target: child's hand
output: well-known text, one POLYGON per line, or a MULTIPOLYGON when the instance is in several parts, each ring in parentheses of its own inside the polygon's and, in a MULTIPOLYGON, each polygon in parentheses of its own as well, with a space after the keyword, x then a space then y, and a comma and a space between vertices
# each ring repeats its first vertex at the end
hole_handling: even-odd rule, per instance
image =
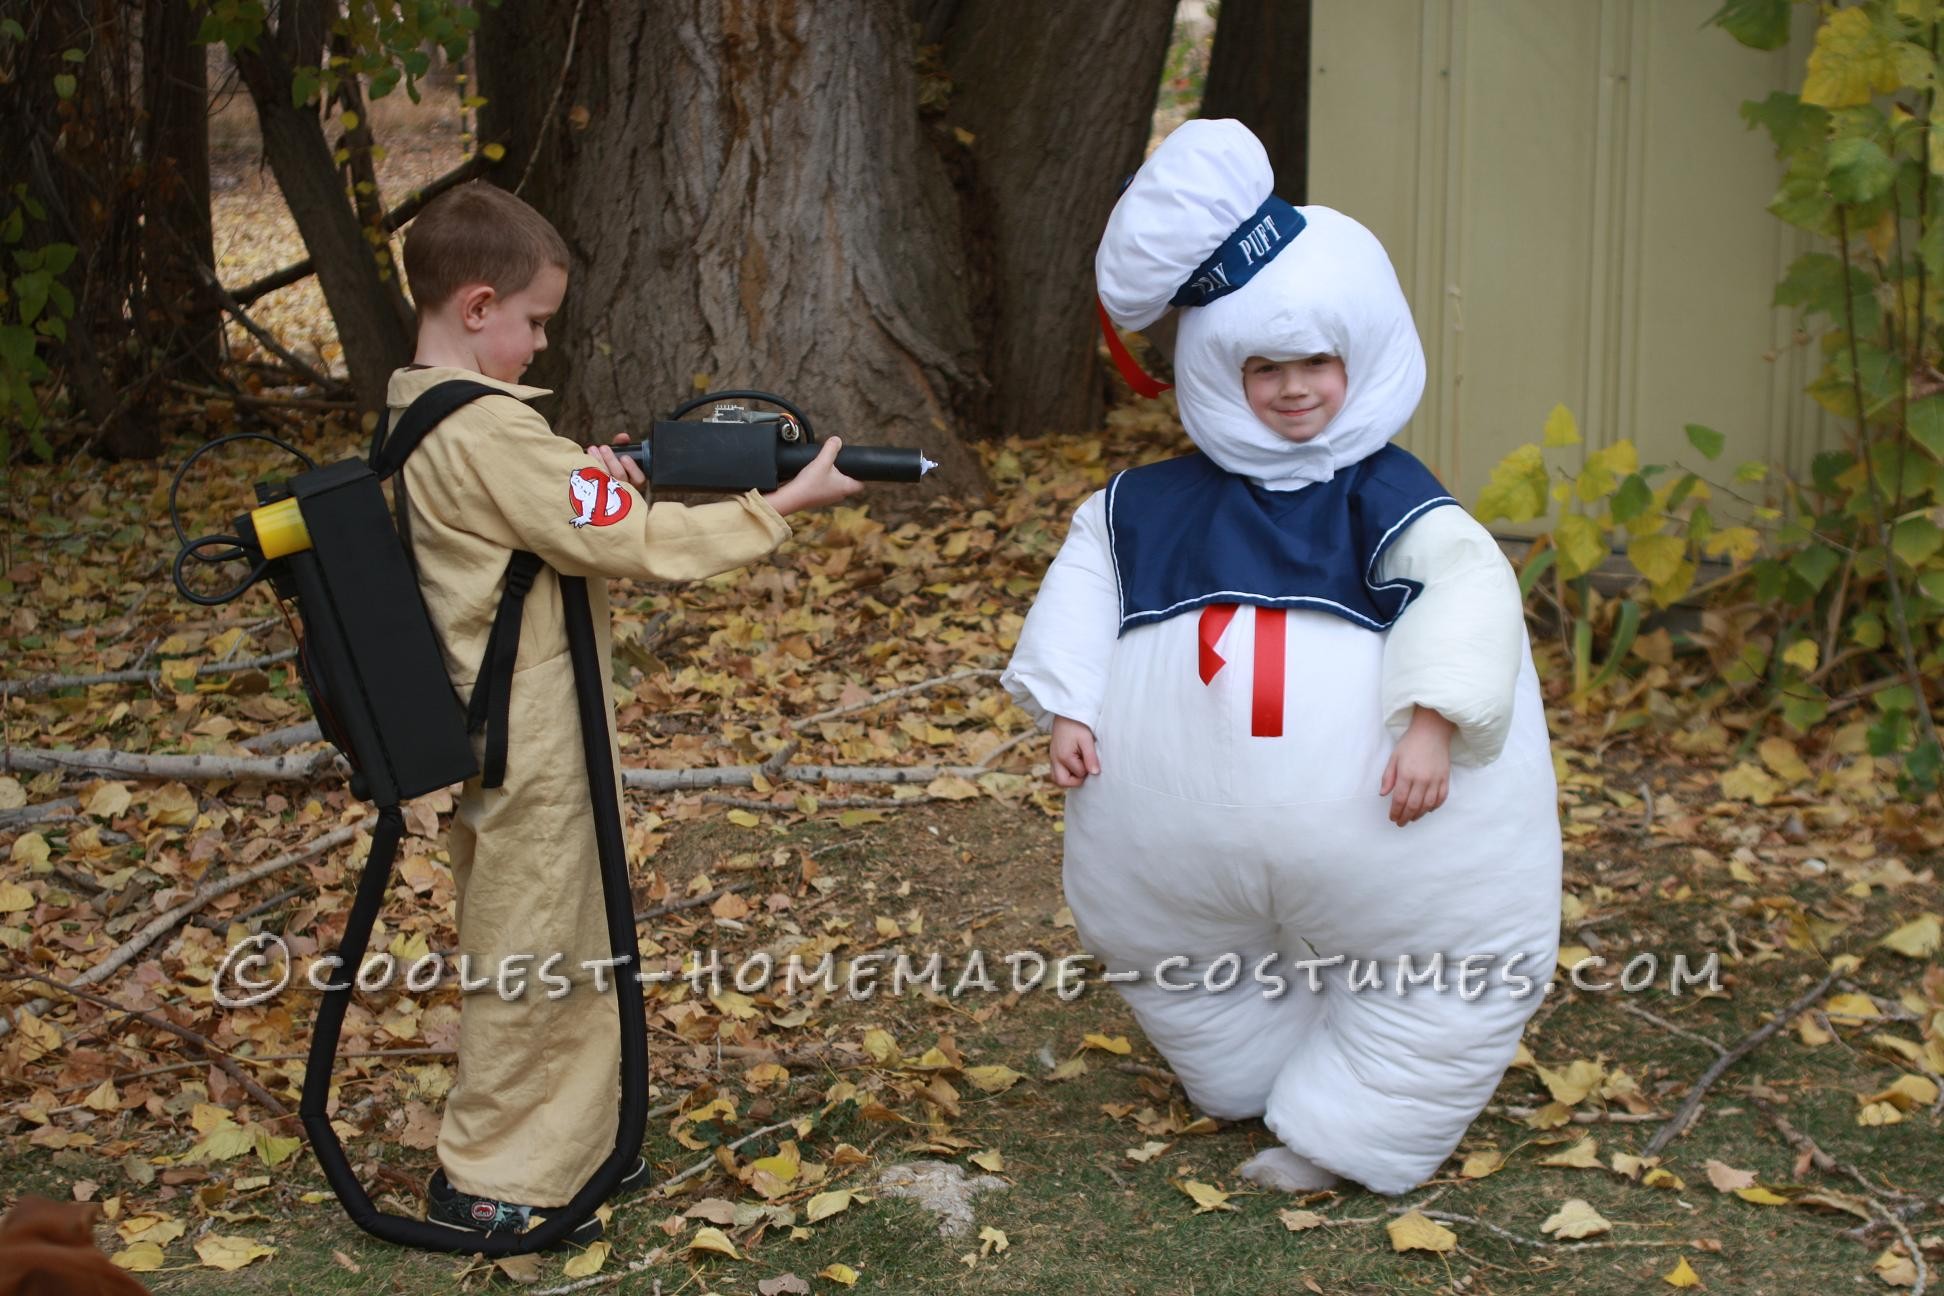
POLYGON ((1088 775, 1098 775, 1100 771, 1093 730, 1083 723, 1066 717, 1055 716, 1051 733, 1051 777, 1057 786, 1068 788, 1080 786, 1088 775))
MULTIPOLYGON (((620 456, 607 446, 597 445, 588 447, 588 454, 596 459, 605 473, 616 480, 624 480, 638 487, 644 485, 646 479, 637 460, 620 456)), ((624 433, 615 436, 614 445, 626 445, 630 440, 629 435, 624 433)))
POLYGON ((1436 712, 1419 706, 1404 736, 1399 741, 1387 766, 1378 795, 1391 795, 1395 789, 1389 816, 1394 825, 1404 826, 1440 807, 1446 799, 1449 785, 1450 739, 1457 726, 1436 712))
POLYGON ((841 501, 862 489, 862 484, 835 468, 835 459, 842 445, 841 438, 832 436, 822 443, 816 458, 785 485, 763 497, 778 514, 785 515, 801 510, 821 507, 841 501))

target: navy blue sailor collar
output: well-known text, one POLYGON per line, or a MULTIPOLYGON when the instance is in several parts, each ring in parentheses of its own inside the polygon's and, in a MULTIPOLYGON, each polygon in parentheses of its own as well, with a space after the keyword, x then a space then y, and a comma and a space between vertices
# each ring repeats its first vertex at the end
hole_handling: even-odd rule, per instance
POLYGON ((1410 524, 1432 509, 1458 503, 1419 460, 1396 445, 1387 445, 1329 480, 1292 491, 1272 491, 1220 468, 1200 452, 1118 473, 1107 486, 1106 517, 1119 597, 1119 634, 1212 604, 1233 603, 1324 611, 1371 630, 1387 629, 1423 589, 1418 581, 1377 579, 1381 557, 1410 524))

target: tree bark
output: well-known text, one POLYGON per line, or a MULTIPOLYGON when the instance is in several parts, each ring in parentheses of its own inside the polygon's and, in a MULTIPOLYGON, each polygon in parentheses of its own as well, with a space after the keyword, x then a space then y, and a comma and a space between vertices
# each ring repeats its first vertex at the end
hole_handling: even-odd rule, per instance
POLYGON ((975 246, 967 249, 970 266, 990 265, 990 287, 976 302, 983 363, 992 385, 989 420, 969 430, 977 435, 1088 431, 1100 426, 1107 385, 1097 354, 1093 282, 1093 254, 1124 177, 1140 165, 1148 138, 1155 97, 1173 26, 1173 0, 1107 0, 1045 7, 1035 14, 1030 39, 1021 39, 1018 8, 1004 0, 972 0, 945 6, 929 0, 918 16, 936 31, 946 7, 951 11, 943 39, 945 65, 954 89, 943 118, 973 136, 966 144, 954 133, 941 147, 964 147, 971 155, 965 223, 975 246))
MULTIPOLYGON (((822 432, 857 441, 919 445, 943 464, 943 485, 977 489, 983 482, 977 459, 951 435, 960 409, 983 393, 959 260, 959 215, 942 167, 919 131, 909 32, 897 0, 848 0, 811 7, 752 0, 590 4, 583 19, 573 102, 588 104, 595 115, 586 132, 549 134, 562 166, 552 183, 530 182, 526 195, 559 225, 576 255, 556 348, 535 378, 560 384, 559 427, 582 441, 634 429, 703 385, 777 390, 805 407, 822 432)), ((560 64, 557 46, 509 65, 482 41, 480 76, 490 106, 549 102, 560 64)), ((484 21, 566 23, 565 5, 511 0, 484 21)))
POLYGON ((1170 0, 1117 0, 1036 10, 1031 40, 1018 39, 1018 9, 999 0, 833 0, 820 6, 693 0, 508 0, 484 15, 478 43, 482 94, 481 135, 507 147, 500 182, 510 184, 539 146, 524 194, 562 229, 576 260, 553 346, 528 379, 560 390, 558 424, 581 441, 632 429, 697 387, 760 386, 797 399, 824 430, 862 441, 918 445, 946 465, 931 485, 980 492, 984 477, 966 437, 1096 428, 1105 390, 1092 319, 1091 254, 1122 177, 1140 162, 1172 24, 1170 0), (571 61, 565 38, 576 8, 582 16, 571 61), (1077 75, 1072 50, 1087 50, 1084 76, 1077 75))
POLYGON ((220 312, 203 288, 196 264, 215 266, 210 205, 206 48, 195 41, 197 16, 179 0, 145 0, 142 14, 143 174, 149 197, 145 212, 143 305, 154 334, 164 339, 164 362, 204 380, 216 377, 220 362, 220 312))
POLYGON ((1200 114, 1204 118, 1238 118, 1259 136, 1267 151, 1276 176, 1276 193, 1298 206, 1307 201, 1307 144, 1308 134, 1311 0, 1222 0, 1200 114))
POLYGON ((338 332, 354 392, 364 410, 382 410, 390 371, 410 360, 414 345, 396 276, 385 278, 350 204, 315 106, 292 106, 291 75, 300 62, 321 61, 329 27, 329 0, 286 0, 275 33, 266 30, 255 49, 235 51, 236 64, 257 110, 266 156, 309 252, 338 332))

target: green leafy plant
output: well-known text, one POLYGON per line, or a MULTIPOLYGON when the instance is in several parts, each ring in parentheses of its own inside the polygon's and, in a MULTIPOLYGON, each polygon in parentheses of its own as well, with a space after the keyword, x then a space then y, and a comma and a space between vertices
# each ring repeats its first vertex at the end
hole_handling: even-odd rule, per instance
POLYGON ((45 414, 36 387, 53 379, 39 348, 43 339, 64 340, 76 306, 71 292, 60 279, 76 257, 76 246, 59 242, 28 246, 28 221, 45 221, 45 213, 21 182, 10 190, 4 216, 0 216, 0 246, 6 250, 7 264, 0 272, 0 465, 11 460, 13 427, 23 430, 34 453, 49 460, 53 452, 44 435, 45 414))
MULTIPOLYGON (((1710 653, 1721 690, 1760 697, 1761 713, 1801 730, 1847 707, 1867 703, 1876 713, 1867 730, 1871 753, 1900 758, 1899 790, 1914 799, 1937 790, 1944 770, 1932 698, 1944 673, 1944 271, 1944 121, 1939 121, 1940 0, 1860 0, 1823 6, 1801 94, 1777 92, 1742 107, 1748 124, 1768 130, 1784 173, 1768 211, 1830 243, 1796 260, 1775 291, 1774 304, 1797 309, 1823 365, 1806 392, 1841 423, 1844 444, 1817 455, 1805 482, 1760 463, 1742 464, 1728 485, 1746 516, 1735 525, 1718 527, 1709 509, 1710 483, 1695 473, 1639 466, 1627 441, 1587 454, 1577 474, 1554 484, 1538 445, 1523 446, 1498 465, 1478 504, 1481 519, 1536 520, 1558 505, 1550 527, 1528 558, 1521 585, 1530 595, 1550 569, 1563 624, 1569 628, 1576 700, 1616 678, 1639 623, 1627 604, 1696 600, 1709 609, 1692 641, 1710 653), (1587 578, 1617 540, 1639 583, 1617 611, 1604 616, 1587 578), (1696 556, 1728 559, 1732 571, 1704 589, 1693 589, 1696 556), (1595 642, 1605 636, 1607 659, 1595 665, 1595 642), (1740 495, 1752 485, 1768 492, 1760 502, 1740 495)), ((1789 39, 1792 0, 1730 0, 1712 20, 1745 44, 1775 50, 1789 39)), ((1577 430, 1562 407, 1547 421, 1546 447, 1576 445, 1577 430)), ((1710 462, 1724 450, 1721 434, 1691 424, 1688 442, 1710 462)))

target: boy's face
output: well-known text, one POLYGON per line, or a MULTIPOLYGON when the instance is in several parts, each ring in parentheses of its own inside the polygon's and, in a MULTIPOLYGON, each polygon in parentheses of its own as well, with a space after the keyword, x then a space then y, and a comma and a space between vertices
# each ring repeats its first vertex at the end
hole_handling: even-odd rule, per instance
POLYGON ((468 285, 458 295, 464 324, 481 373, 504 382, 517 382, 538 352, 546 349, 545 325, 559 309, 567 286, 567 273, 561 266, 543 265, 526 286, 503 297, 486 285, 468 285))
POLYGON ((1285 361, 1275 361, 1259 356, 1250 356, 1243 365, 1244 387, 1249 406, 1259 420, 1287 441, 1303 444, 1317 436, 1339 411, 1346 397, 1347 377, 1342 358, 1331 355, 1314 355, 1285 361))

